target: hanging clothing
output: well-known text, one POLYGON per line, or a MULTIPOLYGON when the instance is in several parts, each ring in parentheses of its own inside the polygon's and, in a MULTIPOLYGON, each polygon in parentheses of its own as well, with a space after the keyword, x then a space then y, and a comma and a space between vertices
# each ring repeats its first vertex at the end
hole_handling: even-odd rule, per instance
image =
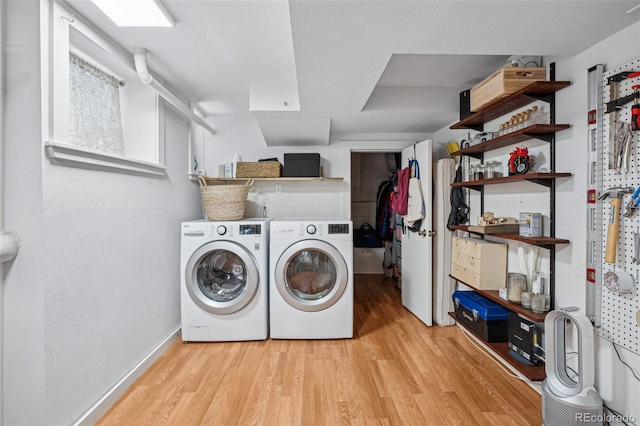
POLYGON ((394 198, 392 206, 393 210, 397 213, 401 215, 406 215, 408 207, 408 198, 409 182, 411 175, 411 170, 408 166, 398 172, 397 194, 394 198))
POLYGON ((381 241, 387 240, 391 238, 390 233, 389 221, 391 216, 391 198, 394 194, 394 189, 392 180, 386 180, 379 185, 377 193, 376 212, 376 230, 381 241))
MULTIPOLYGON (((450 196, 451 211, 448 219, 447 226, 448 230, 453 230, 451 226, 467 224, 469 220, 469 207, 465 202, 463 188, 459 186, 452 186, 450 196)), ((458 167, 455 175, 454 182, 462 182, 462 162, 458 167)))
POLYGON ((409 180, 408 189, 408 195, 407 212, 403 218, 409 229, 413 232, 418 232, 420 229, 422 221, 425 217, 426 213, 425 204, 423 199, 419 165, 417 160, 414 159, 409 161, 409 168, 411 172, 411 176, 409 180))

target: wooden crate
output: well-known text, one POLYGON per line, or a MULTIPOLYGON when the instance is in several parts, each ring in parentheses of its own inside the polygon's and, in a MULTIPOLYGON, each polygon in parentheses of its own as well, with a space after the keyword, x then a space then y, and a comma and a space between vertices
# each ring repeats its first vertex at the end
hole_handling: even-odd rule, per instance
POLYGON ((509 95, 519 90, 536 81, 542 81, 546 80, 546 70, 544 67, 540 68, 518 67, 505 67, 498 70, 483 81, 471 89, 471 94, 470 105, 471 111, 476 112, 509 95))
POLYGON ((282 171, 282 164, 278 161, 262 161, 258 162, 237 162, 236 178, 274 178, 281 177, 282 171))
POLYGON ((469 238, 453 237, 452 244, 451 269, 451 276, 479 290, 497 290, 506 286, 507 248, 507 244, 489 242, 476 238, 469 238))

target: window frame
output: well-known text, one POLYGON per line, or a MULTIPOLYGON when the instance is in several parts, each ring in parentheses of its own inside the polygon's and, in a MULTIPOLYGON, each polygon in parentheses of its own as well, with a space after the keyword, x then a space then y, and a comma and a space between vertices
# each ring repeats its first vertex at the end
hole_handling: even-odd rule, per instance
POLYGON ((132 55, 92 25, 79 18, 79 14, 55 1, 43 3, 41 26, 42 64, 42 103, 43 137, 45 152, 52 163, 67 166, 124 173, 138 173, 154 175, 166 175, 167 168, 164 163, 164 102, 156 93, 141 82, 137 76, 132 55), (121 156, 82 147, 69 143, 69 52, 79 53, 98 68, 126 81, 125 91, 121 92, 121 104, 123 132, 129 120, 128 131, 125 135, 125 155, 121 156), (133 121, 147 123, 143 126, 132 126, 133 121))

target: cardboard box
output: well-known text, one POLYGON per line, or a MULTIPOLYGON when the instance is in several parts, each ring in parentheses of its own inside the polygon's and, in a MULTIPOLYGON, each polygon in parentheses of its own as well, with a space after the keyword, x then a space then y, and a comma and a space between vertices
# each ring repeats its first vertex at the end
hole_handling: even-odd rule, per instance
POLYGON ((546 68, 512 67, 510 66, 499 69, 486 79, 471 89, 471 98, 470 103, 471 111, 477 112, 503 98, 518 91, 536 81, 546 81, 546 68))

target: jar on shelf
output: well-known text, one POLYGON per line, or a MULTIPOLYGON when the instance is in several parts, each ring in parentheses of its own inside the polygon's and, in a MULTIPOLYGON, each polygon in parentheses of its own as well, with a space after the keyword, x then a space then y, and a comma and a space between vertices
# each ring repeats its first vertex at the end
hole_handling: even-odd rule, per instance
POLYGON ((483 164, 475 163, 477 164, 473 164, 470 166, 471 174, 471 179, 474 181, 480 180, 484 179, 484 166, 483 164))
POLYGON ((545 111, 544 112, 544 107, 540 107, 538 110, 538 121, 537 119, 538 124, 549 124, 549 113, 545 111))
POLYGON ((500 161, 490 161, 485 164, 484 178, 486 179, 502 177, 502 166, 500 161))
POLYGON ((545 312, 546 302, 546 295, 542 293, 538 293, 536 294, 532 294, 531 299, 531 310, 536 313, 541 313, 545 312))
POLYGON ((518 273, 509 272, 507 275, 507 298, 510 302, 520 304, 521 302, 521 296, 524 291, 526 291, 526 275, 518 273))

